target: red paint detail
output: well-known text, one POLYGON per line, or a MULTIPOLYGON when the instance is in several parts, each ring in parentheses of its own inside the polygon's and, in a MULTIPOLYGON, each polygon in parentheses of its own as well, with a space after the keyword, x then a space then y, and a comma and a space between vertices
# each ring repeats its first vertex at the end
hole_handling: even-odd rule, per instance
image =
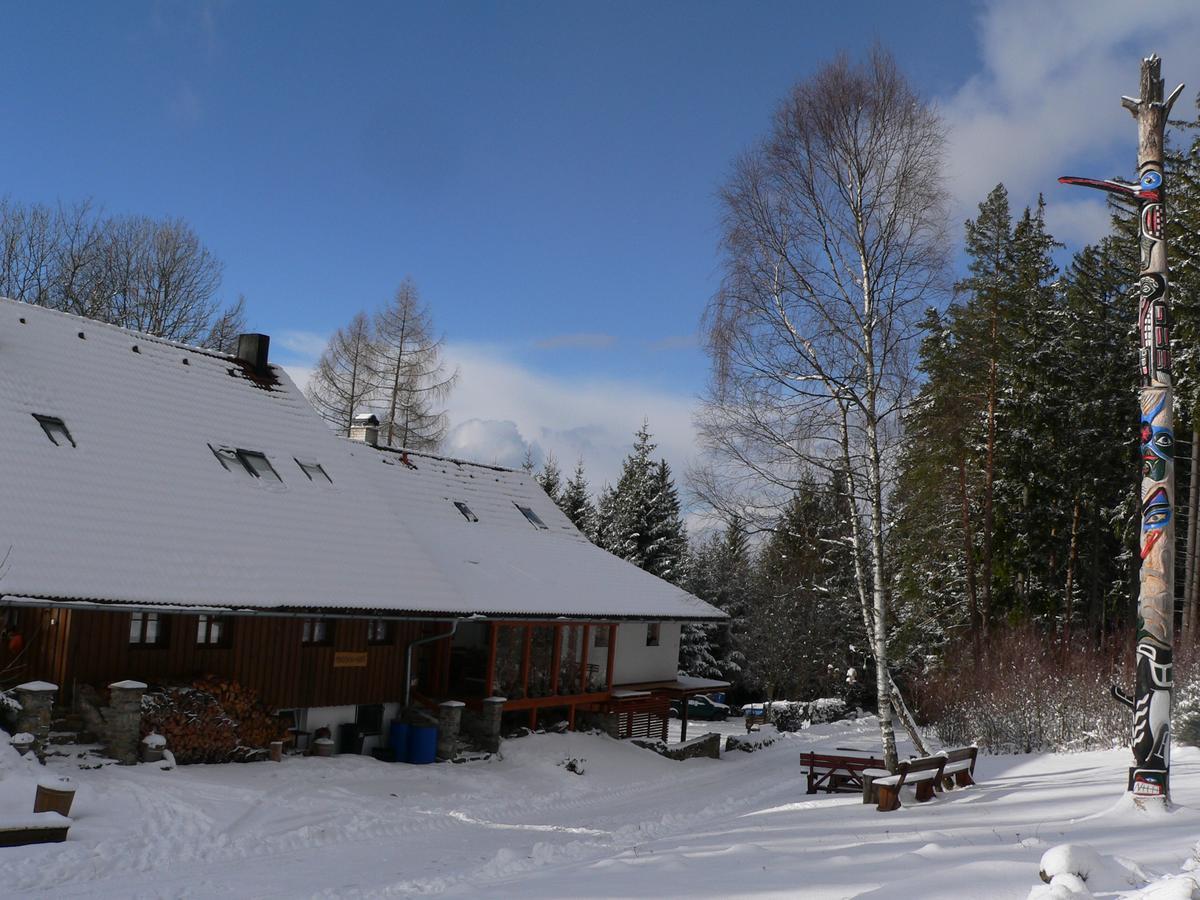
POLYGON ((1148 533, 1140 553, 1140 557, 1143 561, 1161 538, 1163 533, 1162 530, 1156 530, 1148 533))

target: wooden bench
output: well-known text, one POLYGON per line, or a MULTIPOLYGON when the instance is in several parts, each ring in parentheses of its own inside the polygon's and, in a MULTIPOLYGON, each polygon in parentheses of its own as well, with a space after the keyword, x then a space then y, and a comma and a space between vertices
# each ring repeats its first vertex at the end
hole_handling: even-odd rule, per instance
POLYGON ((810 751, 801 754, 801 766, 807 768, 807 794, 814 794, 823 789, 826 793, 843 792, 858 792, 863 789, 862 774, 865 769, 882 767, 883 761, 867 752, 842 750, 829 751, 810 751))
POLYGON ((56 812, 38 812, 30 815, 15 817, 0 817, 0 847, 17 846, 39 843, 62 842, 66 840, 72 820, 56 812))
POLYGON ((916 801, 926 802, 934 798, 935 791, 942 788, 947 755, 940 753, 933 756, 899 761, 895 775, 880 767, 867 769, 863 774, 878 799, 877 810, 882 812, 893 811, 901 806, 900 789, 907 784, 916 786, 916 801))
POLYGON ((974 785, 973 774, 976 762, 978 750, 978 746, 970 746, 941 751, 946 757, 946 764, 943 770, 944 784, 947 789, 954 786, 963 787, 974 785))

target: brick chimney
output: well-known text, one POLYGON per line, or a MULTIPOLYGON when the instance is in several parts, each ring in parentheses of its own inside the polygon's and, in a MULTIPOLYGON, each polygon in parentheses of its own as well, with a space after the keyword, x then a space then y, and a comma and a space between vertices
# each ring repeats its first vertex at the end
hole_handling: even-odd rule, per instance
POLYGON ((237 352, 236 358, 250 369, 256 376, 265 377, 270 375, 269 358, 269 349, 270 339, 268 335, 255 333, 247 333, 238 336, 237 352))
POLYGON ((350 440, 366 443, 371 446, 378 446, 379 421, 374 414, 364 413, 354 416, 349 433, 350 440))

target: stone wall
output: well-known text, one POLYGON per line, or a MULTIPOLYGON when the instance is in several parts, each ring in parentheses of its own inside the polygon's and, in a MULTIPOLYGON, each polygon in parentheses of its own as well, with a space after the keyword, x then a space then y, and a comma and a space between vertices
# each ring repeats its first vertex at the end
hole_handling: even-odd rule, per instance
POLYGON ((719 759, 723 742, 721 734, 713 732, 677 745, 669 745, 662 742, 642 739, 632 739, 632 743, 640 747, 652 750, 667 758, 679 761, 695 758, 706 758, 719 759))

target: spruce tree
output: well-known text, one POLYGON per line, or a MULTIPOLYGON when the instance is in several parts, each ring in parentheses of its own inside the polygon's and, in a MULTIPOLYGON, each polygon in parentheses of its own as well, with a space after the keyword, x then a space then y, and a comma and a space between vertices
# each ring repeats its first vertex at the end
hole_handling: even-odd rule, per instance
POLYGON ((583 460, 579 459, 575 471, 562 490, 556 501, 562 510, 577 528, 595 542, 596 538, 596 505, 592 500, 585 474, 583 460))
POLYGON ((561 471, 553 454, 548 452, 541 471, 534 478, 554 503, 559 504, 562 487, 561 471))

